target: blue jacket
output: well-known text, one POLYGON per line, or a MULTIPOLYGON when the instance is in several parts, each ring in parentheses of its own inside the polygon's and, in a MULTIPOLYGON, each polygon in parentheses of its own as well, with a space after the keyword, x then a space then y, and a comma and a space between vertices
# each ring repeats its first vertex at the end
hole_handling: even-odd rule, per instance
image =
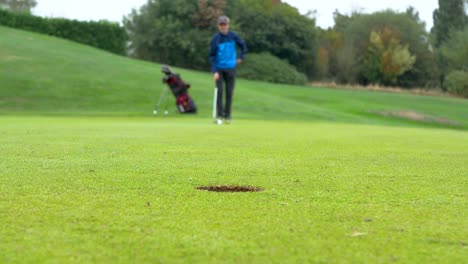
POLYGON ((247 48, 245 43, 235 32, 229 31, 227 35, 218 32, 212 39, 211 43, 210 56, 211 69, 213 73, 217 72, 219 70, 227 70, 236 68, 237 62, 237 46, 239 46, 241 51, 240 59, 244 60, 244 58, 247 48))

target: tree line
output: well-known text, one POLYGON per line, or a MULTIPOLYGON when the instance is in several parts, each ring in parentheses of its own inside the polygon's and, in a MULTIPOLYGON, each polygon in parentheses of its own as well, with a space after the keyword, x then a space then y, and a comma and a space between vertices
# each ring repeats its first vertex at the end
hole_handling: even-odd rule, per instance
MULTIPOLYGON (((135 57, 153 61, 169 63, 179 66, 203 70, 208 69, 207 53, 209 40, 216 31, 216 18, 223 13, 232 18, 232 28, 246 39, 250 53, 255 53, 254 59, 261 60, 264 55, 271 63, 271 56, 278 58, 311 80, 367 85, 372 84, 410 88, 416 87, 454 89, 453 84, 457 87, 466 87, 468 54, 468 31, 467 0, 439 0, 439 8, 434 11, 434 26, 431 32, 427 32, 425 23, 421 20, 417 11, 411 7, 403 12, 388 10, 367 14, 357 12, 347 15, 335 11, 334 16, 335 26, 324 30, 316 26, 315 19, 311 14, 301 15, 297 9, 279 0, 150 0, 138 10, 134 10, 124 18, 124 24, 131 41, 130 54, 135 57)), ((248 76, 255 76, 257 72, 250 72, 248 60, 244 69, 248 76)), ((265 68, 256 78, 267 79, 265 68)))

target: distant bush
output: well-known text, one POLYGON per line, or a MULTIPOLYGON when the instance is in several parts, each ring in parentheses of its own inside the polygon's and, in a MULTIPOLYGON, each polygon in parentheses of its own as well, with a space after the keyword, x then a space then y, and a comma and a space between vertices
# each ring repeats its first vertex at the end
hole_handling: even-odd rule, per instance
POLYGON ((106 21, 92 22, 85 22, 73 20, 54 18, 43 18, 24 13, 13 13, 0 9, 0 25, 26 30, 63 38, 112 52, 117 54, 126 55, 127 36, 125 30, 117 23, 113 23, 106 21))
POLYGON ((445 82, 445 86, 448 92, 452 93, 453 94, 460 95, 465 97, 468 98, 468 72, 464 71, 453 71, 448 75, 446 77, 445 82))
POLYGON ((298 71, 290 64, 268 53, 261 53, 259 54, 248 54, 246 57, 246 61, 238 68, 237 75, 240 77, 253 80, 267 81, 267 82, 291 84, 305 84, 307 80, 306 76, 298 71))

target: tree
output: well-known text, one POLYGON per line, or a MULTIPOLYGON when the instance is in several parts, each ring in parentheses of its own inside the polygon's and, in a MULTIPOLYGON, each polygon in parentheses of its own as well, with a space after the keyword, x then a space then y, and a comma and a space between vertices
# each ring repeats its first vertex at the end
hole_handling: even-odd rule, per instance
MULTIPOLYGON (((344 41, 343 51, 339 52, 338 61, 340 71, 338 80, 350 81, 355 80, 362 84, 368 83, 369 77, 366 72, 367 66, 365 62, 369 59, 369 48, 371 44, 370 37, 372 32, 380 32, 387 27, 391 27, 398 38, 402 47, 407 47, 409 52, 416 60, 411 68, 398 76, 394 84, 403 87, 423 87, 434 84, 433 77, 435 74, 435 67, 433 55, 429 47, 428 35, 425 29, 425 24, 419 20, 419 16, 411 8, 404 12, 398 12, 390 10, 367 14, 354 13, 350 18, 339 18, 342 20, 349 21, 349 24, 342 23, 341 31, 343 31, 344 41), (343 73, 344 69, 349 71, 343 73)), ((404 52, 400 51, 400 55, 403 56, 404 52)), ((382 78, 379 83, 385 82, 382 78)))
POLYGON ((452 33, 447 40, 441 47, 441 55, 446 63, 446 69, 448 73, 448 71, 457 70, 468 71, 468 25, 464 30, 453 32, 452 33))
POLYGON ((349 25, 352 23, 355 18, 359 17, 360 13, 355 12, 350 16, 340 13, 339 10, 336 9, 333 14, 334 24, 334 30, 338 31, 339 32, 344 33, 349 25))
POLYGON ((363 74, 369 83, 378 83, 384 85, 396 85, 398 77, 412 68, 416 60, 415 56, 411 55, 408 48, 408 44, 404 45, 401 44, 398 34, 391 27, 384 27, 383 29, 377 32, 375 31, 371 32, 367 58, 364 63, 364 70, 363 74))
POLYGON ((465 0, 464 2, 465 18, 465 25, 468 26, 468 0, 465 0))
POLYGON ((316 57, 315 72, 314 77, 319 80, 337 76, 338 72, 337 64, 339 51, 343 48, 343 33, 331 28, 325 30, 320 30, 319 41, 319 47, 316 53, 316 57))
POLYGON ((0 0, 0 7, 4 7, 8 10, 15 12, 18 12, 31 13, 31 9, 35 7, 37 5, 37 1, 35 0, 0 0))
POLYGON ((205 27, 210 26, 200 22, 194 14, 202 12, 203 7, 198 0, 148 0, 148 2, 138 10, 132 10, 131 14, 124 18, 124 25, 130 40, 130 51, 131 55, 141 59, 195 69, 208 69, 208 51, 210 38, 214 31, 205 27))
POLYGON ((316 58, 315 68, 315 72, 314 76, 315 78, 320 80, 327 79, 328 77, 330 66, 330 57, 329 50, 324 47, 319 47, 317 51, 316 58))
POLYGON ((439 0, 439 8, 434 11, 433 16, 434 21, 434 25, 431 32, 434 36, 434 43, 436 47, 440 47, 448 38, 451 32, 463 29, 467 22, 467 17, 465 9, 466 0, 439 0))
POLYGON ((315 25, 315 20, 309 17, 301 15, 298 10, 290 6, 279 1, 265 0, 260 1, 246 0, 240 2, 257 2, 249 6, 242 4, 240 9, 236 18, 240 32, 247 41, 249 52, 260 53, 267 51, 279 58, 286 60, 297 68, 301 72, 306 74, 309 78, 313 76, 315 64, 315 54, 318 44, 318 31, 315 25), (262 10, 258 10, 254 8, 262 8, 262 10))
POLYGON ((224 11, 226 4, 225 0, 215 0, 211 1, 207 0, 198 0, 198 10, 194 13, 193 18, 193 22, 194 26, 204 28, 208 28, 213 27, 216 23, 218 17, 224 14, 224 11))
POLYGON ((240 0, 242 5, 250 8, 260 12, 265 12, 270 13, 274 10, 273 9, 283 4, 280 0, 240 0))
POLYGON ((432 41, 435 47, 437 65, 439 69, 439 85, 444 89, 445 75, 449 72, 447 58, 441 52, 440 48, 449 38, 453 32, 461 30, 466 26, 468 26, 468 17, 466 12, 467 4, 467 0, 439 0, 439 8, 435 10, 433 14, 434 20, 434 25, 431 32, 432 41))

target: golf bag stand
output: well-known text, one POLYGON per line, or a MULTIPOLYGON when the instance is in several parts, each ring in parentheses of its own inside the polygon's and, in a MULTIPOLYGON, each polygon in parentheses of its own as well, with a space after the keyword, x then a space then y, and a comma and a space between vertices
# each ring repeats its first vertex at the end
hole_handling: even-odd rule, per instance
POLYGON ((161 106, 164 102, 164 114, 166 115, 168 114, 167 97, 167 92, 168 88, 164 87, 161 92, 159 98, 158 102, 153 112, 154 115, 157 115, 159 112, 161 106))

